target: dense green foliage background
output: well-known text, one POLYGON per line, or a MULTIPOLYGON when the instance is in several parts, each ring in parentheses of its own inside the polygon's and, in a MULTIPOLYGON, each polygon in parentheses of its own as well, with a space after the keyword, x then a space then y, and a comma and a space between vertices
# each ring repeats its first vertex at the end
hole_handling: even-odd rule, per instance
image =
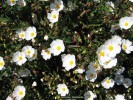
MULTIPOLYGON (((111 36, 116 34, 126 39, 133 41, 133 27, 128 30, 118 30, 112 34, 110 31, 111 25, 114 24, 119 23, 119 18, 130 15, 132 11, 133 3, 126 0, 119 0, 119 2, 114 10, 114 14, 106 14, 110 11, 106 5, 105 7, 105 2, 109 0, 103 0, 99 3, 96 3, 91 0, 71 0, 73 4, 74 8, 71 12, 69 9, 68 0, 62 0, 65 6, 65 10, 60 12, 59 21, 53 25, 53 29, 49 25, 50 23, 47 18, 47 13, 50 12, 49 6, 52 1, 48 1, 46 2, 42 0, 26 0, 27 4, 24 8, 16 5, 12 7, 7 5, 6 0, 1 0, 0 3, 0 56, 4 57, 5 65, 5 69, 0 72, 0 94, 1 100, 5 100, 5 99, 13 90, 15 86, 23 81, 22 85, 23 84, 26 88, 26 95, 24 100, 54 100, 56 96, 59 100, 60 96, 57 93, 56 89, 59 83, 66 83, 70 91, 71 96, 83 96, 84 92, 88 90, 88 89, 96 92, 98 96, 96 100, 105 100, 106 96, 118 93, 125 93, 127 98, 133 91, 131 87, 127 89, 124 88, 124 86, 114 86, 114 88, 107 90, 100 87, 96 87, 96 84, 98 84, 102 81, 104 77, 108 76, 113 77, 114 73, 120 66, 124 66, 126 70, 124 72, 124 76, 132 78, 133 76, 133 53, 128 55, 124 52, 118 55, 118 67, 107 70, 103 70, 98 76, 97 80, 93 83, 85 80, 85 73, 81 75, 82 74, 77 74, 73 72, 74 69, 68 72, 62 67, 61 56, 53 57, 49 60, 45 61, 41 55, 41 50, 44 49, 49 48, 51 41, 58 38, 63 40, 66 48, 64 53, 71 53, 76 55, 77 63, 76 68, 82 66, 86 69, 90 62, 97 60, 96 52, 97 48, 101 45, 108 39, 112 37, 111 36), (24 45, 31 45, 38 50, 38 54, 37 59, 31 62, 27 62, 21 67, 16 65, 15 63, 11 63, 13 53, 22 49, 24 45), (16 31, 20 29, 25 29, 30 26, 35 26, 37 29, 37 37, 35 38, 36 42, 32 44, 32 41, 28 41, 24 40, 19 42, 15 37, 16 31), (28 77, 20 77, 17 73, 21 70, 25 69, 25 68, 29 69, 31 73, 28 77), (46 34, 49 36, 48 42, 43 39, 46 34), (31 86, 34 80, 37 82, 37 86, 33 87, 31 86), (90 33, 90 37, 86 36, 90 33), (44 79, 42 83, 40 79, 44 79), (74 82, 77 81, 77 83, 74 82)), ((116 3, 116 0, 111 0, 115 3, 116 3)))

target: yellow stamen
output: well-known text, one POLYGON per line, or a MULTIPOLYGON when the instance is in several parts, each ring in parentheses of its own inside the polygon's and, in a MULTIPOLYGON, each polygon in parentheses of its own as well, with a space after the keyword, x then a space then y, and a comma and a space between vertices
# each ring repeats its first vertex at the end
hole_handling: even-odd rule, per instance
POLYGON ((63 87, 62 90, 63 91, 65 91, 67 89, 63 87))
POLYGON ((34 37, 35 33, 33 32, 31 32, 30 36, 33 37, 34 37))
POLYGON ((113 46, 109 46, 108 49, 111 51, 114 49, 113 46))
POLYGON ((60 9, 60 5, 58 4, 56 4, 56 8, 59 9, 60 9))
POLYGON ((0 67, 4 65, 4 63, 2 62, 0 62, 0 67))
POLYGON ((59 51, 61 48, 62 47, 58 46, 55 48, 59 51))
POLYGON ((24 37, 24 33, 21 33, 20 36, 22 39, 24 37))
POLYGON ((71 60, 69 63, 69 65, 73 65, 75 63, 71 60))
POLYGON ((18 56, 20 57, 17 59, 22 60, 23 59, 22 56, 18 56))
POLYGON ((128 26, 130 24, 127 22, 125 22, 125 26, 128 26))
POLYGON ((10 0, 11 3, 14 3, 16 1, 14 0, 10 0))
POLYGON ((123 49, 126 50, 127 48, 127 46, 125 45, 123 45, 123 49))
POLYGON ((31 52, 29 49, 27 52, 28 56, 31 52))
POLYGON ((106 83, 110 83, 112 82, 108 79, 107 78, 106 83))
POLYGON ((99 54, 100 56, 104 56, 105 55, 103 51, 102 50, 99 54))
POLYGON ((23 94, 23 92, 21 91, 19 91, 19 95, 22 96, 23 94))
POLYGON ((55 13, 54 15, 51 16, 55 19, 57 18, 56 14, 55 13))

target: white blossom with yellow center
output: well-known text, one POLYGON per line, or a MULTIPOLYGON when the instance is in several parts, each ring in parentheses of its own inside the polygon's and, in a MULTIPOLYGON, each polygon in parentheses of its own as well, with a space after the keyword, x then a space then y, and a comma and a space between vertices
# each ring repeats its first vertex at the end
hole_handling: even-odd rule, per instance
POLYGON ((58 56, 61 52, 64 52, 65 48, 63 41, 59 39, 56 39, 55 41, 54 39, 50 45, 50 51, 54 56, 58 56))
POLYGON ((53 4, 52 2, 50 5, 50 9, 52 10, 55 10, 59 12, 59 11, 63 10, 64 7, 63 2, 62 0, 55 0, 53 4))
POLYGON ((88 81, 93 82, 97 79, 97 74, 95 70, 94 69, 90 69, 86 71, 86 77, 85 75, 86 80, 90 80, 88 81))
POLYGON ((102 66, 98 63, 98 61, 94 62, 90 62, 90 65, 89 63, 88 69, 92 69, 96 71, 101 71, 102 70, 102 66))
POLYGON ((126 30, 130 28, 131 28, 132 24, 133 26, 133 21, 132 17, 129 17, 125 16, 127 17, 122 17, 119 21, 119 25, 121 29, 125 29, 126 30))
POLYGON ((99 60, 100 65, 103 66, 104 69, 109 69, 116 66, 117 64, 117 58, 110 58, 108 59, 107 60, 107 61, 103 63, 103 62, 99 60))
POLYGON ((15 2, 19 0, 7 0, 7 4, 11 6, 13 6, 17 3, 15 2))
POLYGON ((122 49, 128 54, 132 52, 133 50, 133 46, 131 41, 124 39, 122 41, 122 49))
POLYGON ((55 10, 51 11, 53 12, 47 14, 47 17, 51 23, 54 23, 58 21, 59 16, 59 12, 55 10))
POLYGON ((17 30, 19 31, 16 31, 17 35, 20 40, 25 39, 25 31, 21 30, 17 30))
POLYGON ((51 58, 51 53, 49 49, 45 50, 42 50, 41 54, 43 58, 43 59, 47 60, 51 58))
POLYGON ((30 40, 35 38, 37 34, 36 29, 35 27, 29 27, 26 29, 25 38, 25 39, 29 41, 30 40))
POLYGON ((15 100, 18 98, 20 99, 24 98, 26 90, 24 86, 16 86, 14 89, 13 93, 13 97, 17 98, 15 100))
POLYGON ((63 55, 62 58, 63 65, 61 66, 65 67, 65 68, 68 72, 71 68, 72 69, 76 66, 76 62, 75 55, 71 54, 66 54, 68 55, 63 55))
POLYGON ((66 84, 58 84, 57 86, 57 90, 58 94, 62 95, 60 96, 65 96, 69 93, 69 89, 67 88, 66 84))
POLYGON ((5 64, 4 60, 2 59, 4 58, 0 56, 0 70, 2 70, 5 64))
POLYGON ((94 100, 94 98, 98 97, 91 91, 88 91, 84 93, 84 100, 94 100))
POLYGON ((106 41, 104 45, 105 45, 105 50, 106 54, 110 57, 114 57, 118 54, 119 54, 121 50, 121 46, 119 45, 117 44, 119 43, 115 43, 117 42, 111 39, 110 39, 106 41))
POLYGON ((109 78, 110 77, 106 77, 101 83, 102 86, 107 89, 112 88, 114 85, 114 80, 109 78))
POLYGON ((37 50, 33 48, 34 49, 34 53, 31 58, 28 58, 29 61, 32 61, 36 59, 37 57, 37 50))
POLYGON ((27 60, 25 56, 25 54, 26 53, 22 52, 17 51, 17 52, 13 54, 13 62, 16 62, 17 65, 22 66, 22 64, 24 64, 27 60))
POLYGON ((32 46, 26 45, 28 46, 24 46, 22 49, 22 53, 23 51, 28 59, 29 58, 33 57, 33 55, 35 52, 34 48, 30 47, 32 46))

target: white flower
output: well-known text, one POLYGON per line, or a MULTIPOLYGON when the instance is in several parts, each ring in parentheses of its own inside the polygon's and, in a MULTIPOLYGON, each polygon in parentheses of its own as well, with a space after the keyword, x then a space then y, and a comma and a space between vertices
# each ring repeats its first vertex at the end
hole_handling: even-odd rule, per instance
POLYGON ((13 98, 9 96, 5 99, 8 100, 13 100, 13 98))
POLYGON ((44 37, 44 41, 45 39, 46 41, 49 39, 48 35, 45 35, 44 37))
POLYGON ((58 21, 59 16, 59 12, 57 11, 52 11, 52 12, 47 14, 47 17, 51 23, 54 23, 58 21))
POLYGON ((64 52, 65 48, 63 41, 59 39, 56 39, 55 41, 54 39, 50 45, 50 51, 54 56, 58 56, 61 52, 64 52))
POLYGON ((42 50, 41 54, 43 58, 43 59, 47 60, 51 58, 51 53, 49 49, 45 50, 42 50))
POLYGON ((98 97, 91 91, 88 91, 84 93, 84 100, 94 100, 94 98, 98 97))
POLYGON ((102 66, 97 62, 90 62, 89 67, 88 65, 88 69, 92 69, 96 71, 98 71, 102 70, 102 66))
POLYGON ((62 56, 62 59, 63 65, 61 66, 65 67, 65 68, 68 72, 69 70, 74 68, 76 66, 76 62, 75 55, 71 54, 67 54, 67 55, 62 56))
POLYGON ((125 100, 125 97, 122 95, 118 94, 115 96, 115 100, 125 100))
POLYGON ((102 86, 107 89, 112 88, 114 85, 114 80, 109 78, 110 77, 106 77, 101 83, 102 86))
POLYGON ((116 44, 121 45, 122 43, 122 38, 120 36, 116 35, 114 35, 114 37, 113 35, 111 39, 113 42, 114 40, 116 44))
POLYGON ((67 88, 66 84, 58 84, 57 89, 58 94, 60 94, 62 96, 67 96, 65 95, 69 93, 69 89, 67 88))
POLYGON ((27 5, 26 4, 25 0, 19 0, 17 3, 18 5, 23 7, 27 5))
POLYGON ((132 83, 131 79, 127 78, 125 78, 123 82, 123 84, 125 87, 126 88, 130 87, 132 84, 132 83))
POLYGON ((82 68, 78 68, 74 71, 77 73, 78 73, 82 74, 85 70, 82 68))
POLYGON ((96 53, 97 53, 98 59, 99 60, 103 63, 105 63, 107 61, 109 61, 107 60, 111 58, 109 57, 108 57, 105 50, 106 50, 104 45, 101 45, 98 49, 96 53))
POLYGON ((117 24, 115 25, 111 25, 111 30, 109 31, 113 33, 117 30, 120 29, 119 25, 117 24))
POLYGON ((29 27, 26 29, 25 38, 26 40, 30 40, 35 38, 37 34, 36 29, 35 27, 29 27))
POLYGON ((13 93, 13 97, 22 99, 23 98, 24 98, 26 90, 24 86, 16 86, 14 89, 13 93))
POLYGON ((113 67, 117 65, 117 58, 112 58, 108 59, 105 63, 103 63, 99 60, 100 65, 104 66, 103 67, 103 68, 108 69, 113 67))
POLYGON ((63 10, 64 4, 63 6, 63 1, 61 0, 55 0, 53 4, 52 2, 50 5, 50 9, 53 10, 59 11, 63 10))
POLYGON ((123 83, 124 77, 123 75, 117 74, 115 75, 115 79, 114 79, 117 84, 117 85, 121 85, 123 83))
POLYGON ((124 17, 119 20, 119 25, 121 29, 127 29, 131 28, 132 24, 133 26, 133 21, 131 17, 124 17))
POLYGON ((5 64, 4 60, 2 59, 4 58, 0 56, 0 70, 2 70, 5 64))
POLYGON ((13 54, 13 61, 16 62, 17 65, 22 66, 22 64, 23 64, 28 60, 25 58, 25 54, 26 53, 22 52, 17 51, 17 52, 13 54))
POLYGON ((89 81, 94 82, 97 78, 97 74, 95 70, 91 69, 86 71, 86 77, 85 75, 86 80, 91 80, 89 81))
POLYGON ((131 53, 132 50, 133 52, 133 46, 131 41, 123 39, 122 42, 122 48, 127 54, 131 53))
POLYGON ((29 58, 33 57, 33 55, 35 52, 34 48, 31 48, 33 47, 26 45, 28 46, 24 46, 22 49, 22 52, 24 52, 26 57, 29 58))
POLYGON ((32 88, 33 87, 37 86, 37 82, 35 80, 32 84, 32 88))
POLYGON ((32 61, 36 59, 37 57, 37 51, 38 50, 34 49, 34 53, 31 58, 28 58, 29 61, 32 61))
POLYGON ((116 54, 120 53, 121 49, 121 46, 116 43, 116 41, 114 41, 111 39, 108 40, 104 43, 106 44, 104 44, 106 49, 105 50, 106 54, 110 57, 115 57, 116 55, 116 54))
POLYGON ((21 30, 17 31, 16 30, 17 35, 19 38, 20 39, 25 39, 25 31, 21 30))
POLYGON ((7 4, 11 6, 13 6, 17 3, 15 2, 19 0, 7 0, 7 4))
POLYGON ((133 2, 133 0, 128 0, 132 2, 133 2))

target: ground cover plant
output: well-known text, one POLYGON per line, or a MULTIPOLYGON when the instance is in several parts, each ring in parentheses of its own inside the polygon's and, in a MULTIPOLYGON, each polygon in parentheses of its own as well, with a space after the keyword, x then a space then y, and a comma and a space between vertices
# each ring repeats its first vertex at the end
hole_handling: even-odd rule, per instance
POLYGON ((0 96, 0 100, 63 100, 61 99, 70 100, 132 100, 132 95, 133 91, 132 87, 133 71, 133 4, 133 0, 1 0, 0 3, 0 96))

